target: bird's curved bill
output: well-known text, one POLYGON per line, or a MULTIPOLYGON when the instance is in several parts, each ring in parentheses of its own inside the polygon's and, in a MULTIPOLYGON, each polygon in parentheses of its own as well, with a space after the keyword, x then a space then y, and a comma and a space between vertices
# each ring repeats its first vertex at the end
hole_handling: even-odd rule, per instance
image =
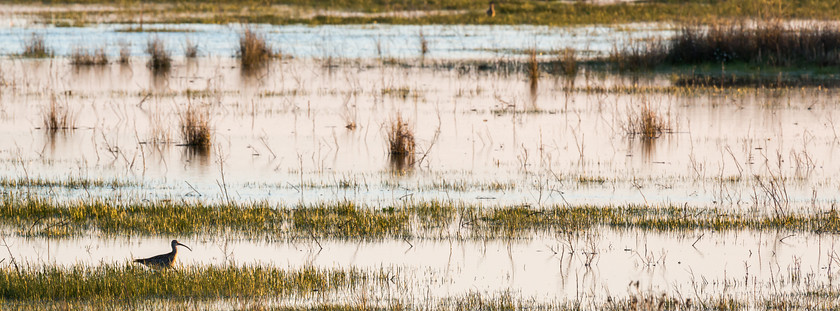
POLYGON ((192 251, 191 248, 186 245, 182 244, 183 243, 179 243, 177 244, 186 248, 191 251, 192 251))

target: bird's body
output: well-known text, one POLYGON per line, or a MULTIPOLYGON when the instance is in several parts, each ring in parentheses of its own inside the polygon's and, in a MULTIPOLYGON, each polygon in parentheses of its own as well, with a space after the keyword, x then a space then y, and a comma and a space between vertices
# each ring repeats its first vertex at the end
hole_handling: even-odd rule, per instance
POLYGON ((134 262, 142 264, 148 267, 160 269, 161 268, 174 268, 174 265, 177 258, 177 246, 180 245, 185 247, 191 251, 191 249, 187 246, 178 242, 177 240, 172 240, 171 244, 172 250, 171 252, 147 258, 134 260, 134 262))
POLYGON ((488 10, 486 12, 487 16, 492 17, 494 17, 496 13, 495 11, 494 2, 490 2, 489 5, 490 5, 488 10))

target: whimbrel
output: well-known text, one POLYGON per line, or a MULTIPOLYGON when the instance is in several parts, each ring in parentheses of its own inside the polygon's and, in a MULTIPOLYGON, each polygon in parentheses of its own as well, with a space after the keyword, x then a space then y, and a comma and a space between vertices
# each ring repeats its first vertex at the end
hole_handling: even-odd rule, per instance
POLYGON ((488 4, 490 5, 488 11, 487 9, 486 14, 490 17, 494 17, 496 13, 495 11, 494 4, 495 4, 494 1, 492 1, 488 4))
POLYGON ((173 268, 177 257, 177 250, 176 246, 181 245, 192 251, 189 247, 185 245, 180 243, 176 240, 172 240, 171 243, 172 250, 171 252, 147 258, 134 260, 134 262, 142 264, 152 268, 173 268))

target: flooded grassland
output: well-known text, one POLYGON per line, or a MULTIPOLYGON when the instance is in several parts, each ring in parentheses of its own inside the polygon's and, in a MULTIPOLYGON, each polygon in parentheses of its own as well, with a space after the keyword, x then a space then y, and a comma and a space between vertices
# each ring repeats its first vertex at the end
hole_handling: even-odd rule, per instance
MULTIPOLYGON (((717 83, 691 84, 671 73, 603 70, 599 61, 618 46, 678 33, 673 27, 651 24, 610 27, 555 28, 528 26, 268 26, 152 25, 165 31, 121 31, 124 25, 32 29, 14 26, 0 29, 5 54, 0 60, 0 229, 0 305, 10 308, 360 309, 716 309, 837 308, 837 243, 840 220, 836 213, 840 165, 832 160, 840 145, 836 88, 810 84, 796 86, 717 83), (129 261, 165 252, 173 238, 193 248, 179 251, 177 269, 153 272, 129 261), (251 51, 239 46, 248 30, 255 34, 251 51)), ((834 73, 819 71, 822 82, 834 73)))

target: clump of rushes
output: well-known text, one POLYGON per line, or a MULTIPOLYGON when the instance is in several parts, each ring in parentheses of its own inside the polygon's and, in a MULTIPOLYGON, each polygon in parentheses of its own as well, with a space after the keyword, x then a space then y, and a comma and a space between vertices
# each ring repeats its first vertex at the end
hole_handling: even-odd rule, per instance
POLYGON ((342 290, 352 290, 363 284, 386 285, 396 272, 383 269, 367 270, 334 268, 330 269, 309 267, 290 270, 267 266, 219 266, 209 265, 182 267, 178 269, 152 272, 136 265, 103 264, 95 266, 84 265, 28 267, 17 269, 0 269, 0 296, 5 301, 52 301, 106 299, 124 300, 131 299, 151 299, 163 297, 170 299, 284 296, 305 296, 315 293, 342 290))
POLYGON ((55 97, 52 97, 49 104, 43 113, 43 128, 51 132, 62 130, 73 129, 75 124, 74 116, 66 105, 59 105, 55 97))
POLYGON ((120 46, 118 63, 123 64, 128 64, 130 61, 130 56, 131 52, 130 50, 130 46, 128 42, 122 42, 118 45, 120 46))
POLYGON ((560 70, 558 71, 567 76, 573 77, 577 74, 578 68, 577 55, 575 50, 571 48, 566 48, 559 52, 557 63, 559 64, 560 70))
POLYGON ((181 137, 184 141, 184 145, 197 148, 206 149, 210 147, 211 143, 211 139, 210 118, 209 111, 198 108, 190 104, 181 115, 180 120, 181 137))
POLYGON ((393 157, 410 157, 414 155, 415 149, 415 140, 412 128, 408 122, 403 120, 402 116, 398 115, 395 119, 390 122, 387 133, 387 137, 389 145, 389 154, 393 157))
POLYGON ((241 63, 243 69, 254 69, 262 66, 271 58, 276 56, 269 46, 265 37, 265 36, 257 33, 250 28, 246 28, 240 35, 238 56, 239 56, 241 63))
POLYGON ((420 47, 421 55, 424 56, 428 53, 428 42, 424 35, 422 28, 419 32, 420 47))
POLYGON ((169 51, 165 47, 164 42, 159 38, 156 37, 151 39, 147 42, 146 51, 150 56, 150 59, 147 65, 151 69, 156 72, 161 72, 169 70, 171 66, 172 59, 169 51))
POLYGON ((198 44, 189 39, 186 39, 184 49, 185 47, 185 57, 190 58, 196 58, 198 54, 198 44))
POLYGON ((625 130, 628 135, 635 136, 637 135, 644 139, 653 139, 659 137, 663 133, 671 131, 671 125, 669 120, 661 115, 653 109, 648 101, 645 101, 637 112, 632 111, 628 114, 628 118, 625 130))
POLYGON ((637 71, 641 70, 652 69, 664 62, 668 55, 668 49, 662 41, 655 40, 644 43, 632 43, 622 48, 614 46, 608 57, 609 61, 615 65, 619 71, 637 71))
POLYGON ((529 83, 532 90, 536 90, 538 82, 540 76, 539 67, 539 63, 537 59, 537 54, 536 49, 531 49, 529 52, 527 68, 527 71, 529 79, 529 83))
POLYGON ((79 47, 76 47, 73 51, 71 55, 71 64, 75 66, 85 66, 104 65, 108 64, 108 58, 105 52, 105 47, 100 47, 94 50, 90 50, 79 47))
POLYGON ((24 41, 24 52, 20 55, 24 57, 35 58, 45 58, 52 57, 53 53, 47 48, 43 34, 32 33, 29 38, 24 41))
POLYGON ((836 26, 815 23, 803 25, 790 25, 778 20, 773 22, 760 22, 756 24, 742 23, 719 23, 708 26, 685 26, 670 42, 668 61, 674 64, 720 63, 739 62, 777 66, 806 65, 827 66, 840 64, 840 30, 836 26))

